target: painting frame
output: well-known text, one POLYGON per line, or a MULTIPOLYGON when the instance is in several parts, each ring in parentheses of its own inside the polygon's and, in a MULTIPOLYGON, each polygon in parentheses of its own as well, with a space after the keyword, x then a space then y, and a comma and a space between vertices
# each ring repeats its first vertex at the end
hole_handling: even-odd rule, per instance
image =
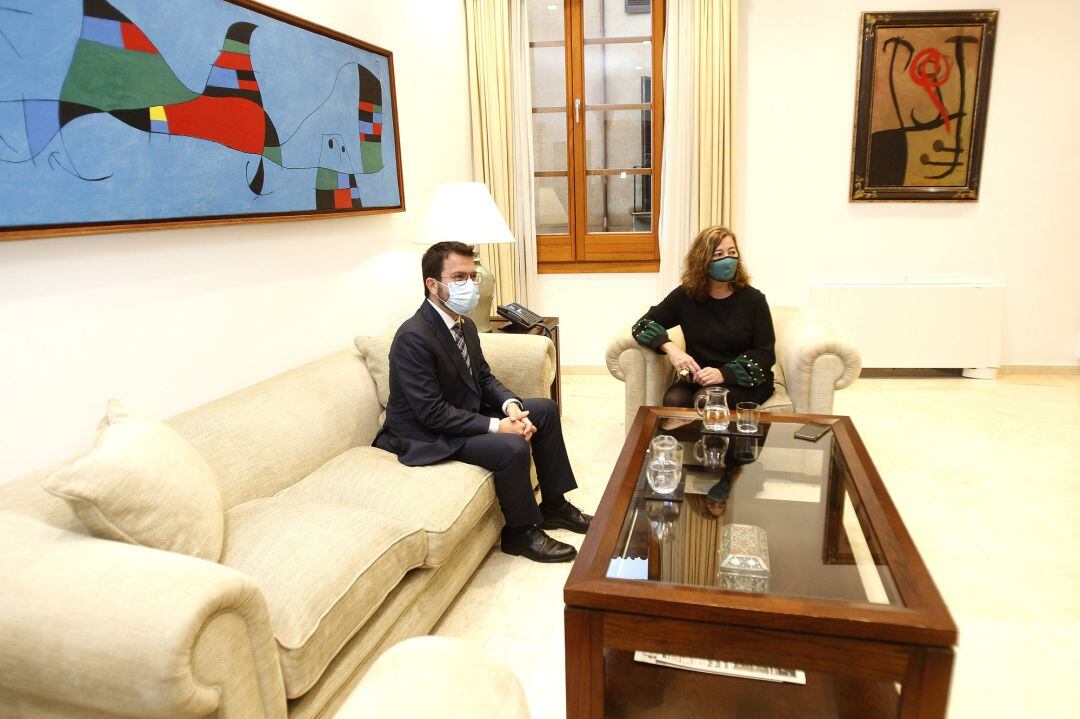
MULTIPOLYGON (((999 12, 995 10, 965 10, 961 11, 895 12, 863 12, 861 18, 849 200, 853 202, 894 201, 978 201, 994 50, 999 12), (910 109, 911 126, 905 126, 906 121, 893 86, 895 68, 888 68, 891 97, 899 127, 888 128, 886 132, 876 132, 873 127, 875 90, 882 95, 878 62, 886 62, 882 39, 884 32, 893 29, 914 31, 946 29, 955 27, 977 27, 979 32, 978 65, 974 77, 974 95, 968 112, 945 110, 946 101, 939 89, 955 65, 964 68, 962 49, 959 64, 945 56, 940 74, 930 76, 922 88, 941 111, 939 121, 918 121, 910 109), (951 130, 949 120, 960 124, 969 114, 970 125, 965 159, 961 162, 958 150, 964 143, 955 140, 944 150, 953 152, 952 159, 920 152, 918 161, 929 166, 943 166, 946 174, 962 166, 966 171, 963 183, 930 185, 911 183, 908 179, 909 148, 894 151, 897 142, 907 143, 907 138, 930 127, 936 122, 947 131, 951 130)), ((964 74, 956 73, 960 80, 959 103, 966 107, 964 74)), ((919 57, 909 43, 904 43, 911 50, 906 58, 908 65, 919 57)), ((939 139, 933 146, 935 151, 943 148, 939 139)), ((916 74, 910 67, 913 80, 916 74)), ((891 59, 895 63, 895 49, 891 59)))
POLYGON ((389 117, 381 116, 381 129, 392 125, 393 159, 395 167, 386 173, 386 179, 396 182, 396 204, 356 207, 357 201, 350 207, 341 207, 263 212, 247 212, 159 218, 103 220, 99 221, 7 225, 0 213, 0 242, 4 241, 156 230, 336 218, 347 216, 404 212, 406 208, 401 153, 401 139, 393 55, 391 51, 333 29, 252 0, 215 0, 227 6, 232 6, 261 15, 303 32, 310 33, 385 58, 388 77, 389 117))

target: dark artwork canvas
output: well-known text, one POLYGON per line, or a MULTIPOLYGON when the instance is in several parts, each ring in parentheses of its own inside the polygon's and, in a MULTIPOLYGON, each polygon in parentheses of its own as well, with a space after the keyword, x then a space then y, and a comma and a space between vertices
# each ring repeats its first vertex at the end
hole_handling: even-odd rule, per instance
POLYGON ((862 38, 857 96, 850 198, 857 201, 906 200, 977 200, 998 11, 863 13, 862 38))
POLYGON ((404 208, 391 53, 248 0, 49 0, 6 0, 0 8, 0 239, 231 222, 308 218, 353 213, 398 211, 404 208))

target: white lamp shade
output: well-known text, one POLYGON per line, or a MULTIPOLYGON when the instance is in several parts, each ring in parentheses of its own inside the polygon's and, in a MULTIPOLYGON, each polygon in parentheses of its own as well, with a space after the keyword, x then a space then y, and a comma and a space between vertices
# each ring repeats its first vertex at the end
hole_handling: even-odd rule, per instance
POLYGON ((456 241, 471 245, 516 242, 514 237, 485 184, 481 182, 440 183, 427 211, 421 235, 414 238, 413 242, 429 245, 444 241, 456 241))

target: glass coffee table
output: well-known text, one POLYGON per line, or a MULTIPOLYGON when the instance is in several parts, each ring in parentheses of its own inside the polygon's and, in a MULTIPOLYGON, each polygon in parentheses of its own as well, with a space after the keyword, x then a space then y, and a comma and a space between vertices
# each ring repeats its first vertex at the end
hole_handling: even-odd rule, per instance
POLYGON ((739 435, 732 421, 728 433, 705 433, 694 410, 643 407, 636 416, 603 498, 564 589, 567 717, 944 717, 958 631, 849 417, 764 414, 755 435, 739 435), (683 447, 683 475, 674 492, 659 495, 646 478, 649 443, 658 433, 674 436, 683 447), (831 429, 816 442, 795 438, 795 431, 808 421, 826 424, 831 429))

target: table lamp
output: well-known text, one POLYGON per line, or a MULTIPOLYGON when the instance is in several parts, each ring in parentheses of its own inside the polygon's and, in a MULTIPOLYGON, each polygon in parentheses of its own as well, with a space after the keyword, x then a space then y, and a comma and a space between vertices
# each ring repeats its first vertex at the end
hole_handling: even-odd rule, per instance
MULTIPOLYGON (((475 246, 484 244, 511 243, 516 241, 514 237, 485 184, 481 182, 440 183, 427 211, 421 235, 412 241, 429 246, 444 241, 456 241, 475 246)), ((475 254, 477 273, 481 280, 479 288, 480 298, 476 308, 467 314, 474 322, 479 332, 490 332, 491 302, 495 288, 495 278, 491 271, 481 265, 479 255, 475 254)))

